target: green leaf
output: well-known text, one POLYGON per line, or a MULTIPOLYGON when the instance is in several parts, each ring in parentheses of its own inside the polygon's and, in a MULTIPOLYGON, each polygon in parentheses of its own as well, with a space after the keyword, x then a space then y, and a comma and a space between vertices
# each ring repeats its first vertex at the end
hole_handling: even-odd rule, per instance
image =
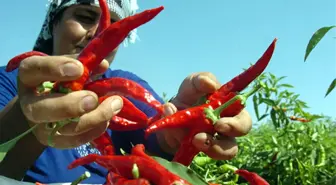
POLYGON ((282 76, 280 77, 275 81, 278 82, 287 77, 288 76, 282 76))
POLYGON ((263 102, 268 105, 271 106, 276 106, 275 102, 271 99, 263 98, 262 97, 262 102, 263 102))
POLYGON ((269 115, 270 114, 264 114, 257 120, 260 121, 269 115))
POLYGON ((33 131, 36 127, 37 129, 38 124, 36 124, 36 125, 32 127, 20 135, 4 143, 0 144, 0 161, 2 161, 8 151, 10 150, 15 146, 18 141, 26 135, 33 131))
POLYGON ((336 78, 335 78, 330 85, 326 93, 325 97, 335 88, 336 84, 336 78))
POLYGON ((0 164, 1 162, 5 157, 6 155, 6 152, 0 152, 0 164))
POLYGON ((276 116, 276 112, 273 108, 270 113, 271 118, 274 126, 276 127, 274 128, 279 128, 280 126, 277 120, 276 116))
POLYGON ((327 27, 323 27, 316 31, 313 35, 309 41, 309 42, 306 48, 306 51, 304 59, 305 62, 307 58, 311 52, 316 46, 325 35, 328 31, 335 27, 336 26, 331 26, 327 27))
POLYGON ((277 139, 273 136, 272 135, 272 140, 275 145, 278 145, 277 139))
POLYGON ((256 95, 253 95, 253 104, 256 116, 258 120, 260 119, 259 115, 258 104, 258 99, 256 95))
POLYGON ((295 87, 289 84, 281 84, 276 86, 278 87, 276 88, 282 87, 293 88, 295 87))
POLYGON ((162 158, 154 156, 152 156, 153 158, 168 170, 178 176, 182 178, 192 184, 203 185, 208 185, 208 183, 201 178, 198 174, 191 169, 179 163, 175 162, 170 162, 162 158))

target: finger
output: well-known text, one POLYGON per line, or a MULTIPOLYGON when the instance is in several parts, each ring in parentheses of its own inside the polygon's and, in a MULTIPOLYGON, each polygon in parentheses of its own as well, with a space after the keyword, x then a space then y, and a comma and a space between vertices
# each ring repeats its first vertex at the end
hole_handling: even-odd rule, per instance
POLYGON ((123 106, 123 102, 120 96, 111 96, 100 104, 96 109, 80 117, 78 124, 74 130, 75 133, 82 133, 87 131, 95 127, 102 122, 109 122, 112 118, 114 116, 119 113, 121 109, 123 106))
POLYGON ((98 66, 97 68, 92 71, 92 75, 99 75, 104 74, 109 67, 109 65, 110 65, 108 61, 104 59, 98 66))
POLYGON ((204 133, 199 133, 194 137, 193 142, 194 146, 205 153, 210 157, 214 159, 221 160, 225 160, 232 159, 237 154, 238 150, 237 144, 234 138, 230 137, 223 136, 219 136, 218 139, 214 139, 211 135, 204 133))
POLYGON ((200 73, 196 73, 191 75, 184 80, 181 85, 178 94, 175 99, 179 102, 186 105, 191 105, 197 101, 198 99, 206 94, 214 92, 214 91, 220 87, 220 84, 214 75, 210 73, 206 72, 202 72, 200 73))
POLYGON ((196 91, 202 93, 202 94, 214 92, 215 90, 219 88, 220 84, 217 80, 215 76, 211 73, 206 72, 202 72, 191 76, 191 80, 190 80, 193 86, 196 91))
POLYGON ((117 96, 111 96, 102 102, 95 111, 87 114, 91 114, 85 117, 84 115, 83 115, 78 123, 70 124, 67 125, 61 128, 59 131, 62 135, 77 135, 87 131, 87 130, 91 129, 96 126, 101 123, 108 123, 112 118, 115 115, 122 109, 117 106, 122 106, 122 102, 120 102, 120 98, 117 96), (83 124, 87 124, 89 121, 92 126, 92 127, 86 128, 84 127, 88 127, 87 125, 83 126, 83 124), (93 118, 88 119, 88 116, 93 118))
POLYGON ((64 81, 73 80, 81 76, 83 72, 83 68, 82 64, 78 61, 74 59, 68 57, 60 56, 32 56, 22 61, 19 68, 19 75, 20 79, 25 85, 30 86, 35 86, 45 81, 64 81))
POLYGON ((214 126, 216 131, 222 135, 224 135, 234 137, 244 136, 245 135, 251 130, 252 126, 252 120, 248 112, 244 109, 238 115, 234 117, 230 117, 222 118, 216 122, 215 126, 214 126))
MULTIPOLYGON (((106 72, 106 71, 109 67, 110 63, 109 64, 108 60, 104 59, 97 67, 97 68, 92 71, 92 76, 100 75, 106 72)), ((80 54, 74 54, 70 55, 62 55, 68 57, 75 59, 77 59, 79 55, 80 54)))
POLYGON ((50 122, 54 122, 71 118, 75 118, 80 116, 94 109, 98 106, 98 98, 96 94, 90 91, 76 91, 66 94, 62 94, 58 93, 41 96, 34 96, 33 94, 23 95, 20 97, 21 101, 21 106, 24 113, 27 119, 35 123, 50 122))

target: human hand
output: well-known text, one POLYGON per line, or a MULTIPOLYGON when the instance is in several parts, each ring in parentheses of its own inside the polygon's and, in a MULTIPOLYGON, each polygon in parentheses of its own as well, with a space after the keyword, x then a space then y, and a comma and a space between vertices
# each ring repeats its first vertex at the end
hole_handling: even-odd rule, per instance
MULTIPOLYGON (((239 114, 233 117, 228 117, 222 118, 215 123, 215 130, 219 133, 219 137, 214 138, 210 135, 206 133, 200 133, 195 136, 193 142, 194 146, 205 153, 212 158, 220 160, 226 160, 231 159, 237 155, 238 147, 234 137, 244 136, 251 130, 252 122, 250 116, 246 110, 242 110, 239 114)), ((175 98, 171 102, 164 105, 166 116, 174 113, 179 109, 184 109, 192 106, 198 99, 207 94, 216 91, 221 85, 213 74, 205 72, 200 73, 196 73, 189 76, 183 81, 175 98)), ((167 152, 176 151, 178 148, 183 138, 186 134, 187 130, 181 129, 167 129, 162 131, 158 132, 157 137, 162 148, 167 152)))
MULTIPOLYGON (((18 78, 18 96, 23 113, 27 119, 30 127, 38 124, 38 126, 34 131, 35 136, 40 143, 47 145, 47 138, 53 128, 48 127, 49 123, 61 121, 71 118, 79 118, 79 122, 69 124, 60 129, 56 134, 54 138, 54 147, 59 148, 72 148, 88 142, 98 137, 105 131, 108 126, 110 119, 120 111, 123 105, 122 99, 118 96, 114 96, 110 97, 100 104, 98 104, 98 96, 93 92, 84 90, 72 92, 67 94, 57 93, 48 93, 41 95, 34 94, 34 88, 46 81, 70 81, 79 78, 83 72, 83 66, 79 61, 74 59, 77 55, 65 56, 32 56, 22 61, 19 67, 18 78)), ((104 60, 97 69, 92 74, 97 75, 105 72, 108 67, 108 62, 104 60)))

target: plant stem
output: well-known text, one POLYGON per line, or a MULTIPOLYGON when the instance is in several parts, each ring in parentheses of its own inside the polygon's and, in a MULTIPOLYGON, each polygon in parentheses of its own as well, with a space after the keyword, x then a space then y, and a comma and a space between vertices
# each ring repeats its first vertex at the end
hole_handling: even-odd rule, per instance
POLYGON ((91 174, 87 171, 83 174, 77 179, 70 184, 72 185, 77 185, 83 181, 91 176, 91 174))
POLYGON ((240 100, 243 105, 245 106, 246 101, 248 97, 249 97, 259 90, 262 87, 259 85, 258 85, 251 90, 246 93, 239 95, 241 94, 239 94, 235 96, 225 103, 214 110, 211 108, 207 108, 204 110, 207 118, 211 120, 212 120, 213 124, 214 124, 220 119, 220 115, 223 110, 224 110, 236 101, 239 100, 240 100))
POLYGON ((262 87, 259 85, 257 86, 250 91, 249 91, 246 93, 239 95, 237 95, 229 100, 230 101, 225 102, 225 103, 214 110, 214 114, 219 116, 222 111, 226 109, 226 108, 232 104, 237 100, 241 100, 241 102, 244 106, 248 97, 249 97, 259 90, 262 87))
POLYGON ((139 170, 139 169, 136 163, 134 163, 133 166, 132 170, 132 174, 134 179, 138 179, 140 177, 139 170))

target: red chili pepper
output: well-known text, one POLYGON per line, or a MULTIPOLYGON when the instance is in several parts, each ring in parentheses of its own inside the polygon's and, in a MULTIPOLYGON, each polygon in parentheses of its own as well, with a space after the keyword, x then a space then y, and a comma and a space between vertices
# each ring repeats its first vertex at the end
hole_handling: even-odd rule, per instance
POLYGON ((249 96, 256 92, 257 88, 252 90, 252 91, 242 95, 237 95, 231 92, 221 98, 226 102, 214 110, 212 103, 200 105, 200 106, 193 107, 179 111, 172 115, 166 117, 160 120, 155 122, 148 127, 145 131, 145 135, 147 138, 150 134, 159 130, 170 128, 186 128, 190 131, 183 139, 182 143, 174 157, 173 161, 178 162, 186 166, 190 165, 195 155, 196 155, 200 152, 192 143, 194 136, 198 133, 203 132, 211 134, 215 134, 215 130, 213 125, 222 117, 231 116, 237 115, 244 107, 244 103, 249 96))
POLYGON ((106 0, 98 0, 99 2, 100 9, 101 11, 98 27, 94 36, 95 37, 101 33, 103 31, 109 27, 111 23, 110 12, 108 6, 106 2, 106 0))
POLYGON ((115 148, 113 147, 113 143, 111 138, 107 132, 104 132, 102 135, 90 142, 93 147, 97 148, 103 156, 104 155, 115 155, 115 148))
POLYGON ((246 170, 238 169, 240 170, 236 170, 235 173, 239 175, 240 176, 241 176, 251 184, 249 185, 269 185, 269 183, 264 179, 257 174, 253 172, 250 172, 246 170))
POLYGON ((129 131, 143 129, 147 127, 147 122, 137 122, 131 121, 127 119, 118 116, 114 116, 111 120, 108 128, 115 131, 129 131))
POLYGON ((113 77, 113 78, 97 80, 93 82, 87 83, 84 87, 85 90, 89 90, 95 92, 98 96, 113 95, 118 95, 123 96, 130 97, 143 102, 147 104, 153 108, 157 111, 159 115, 163 115, 163 108, 162 103, 155 99, 155 98, 149 91, 134 81, 125 78, 117 77, 113 77))
POLYGON ((82 90, 85 83, 89 78, 91 71, 93 71, 109 53, 115 49, 128 35, 132 30, 146 23, 152 19, 161 12, 165 8, 162 6, 157 8, 151 9, 123 19, 119 21, 112 24, 106 29, 96 37, 90 41, 90 42, 83 50, 78 56, 78 60, 81 61, 86 69, 82 76, 78 79, 74 81, 68 82, 62 82, 59 87, 62 91, 64 89, 68 89, 71 91, 82 90))
POLYGON ((295 117, 297 116, 290 116, 289 118, 294 121, 298 121, 304 123, 310 122, 311 120, 310 119, 295 117))
POLYGON ((110 172, 109 172, 106 179, 107 179, 106 183, 103 185, 150 185, 150 182, 147 180, 143 178, 133 179, 128 179, 116 173, 110 172))
POLYGON ((263 72, 268 65, 270 61, 274 51, 277 39, 276 37, 261 57, 254 65, 250 67, 246 70, 232 79, 228 82, 220 87, 217 91, 213 93, 208 95, 207 99, 211 101, 220 100, 222 96, 230 92, 239 92, 243 90, 254 80, 263 72))
MULTIPOLYGON (((119 96, 122 98, 123 102, 123 107, 119 113, 116 115, 119 117, 121 117, 129 120, 130 121, 136 122, 145 126, 148 121, 146 114, 144 113, 140 110, 129 100, 123 96, 119 96)), ((102 102, 109 97, 113 95, 106 95, 98 98, 100 103, 102 102)))
POLYGON ((16 56, 9 61, 6 67, 6 72, 10 72, 18 68, 22 60, 23 60, 29 57, 34 56, 47 56, 47 54, 41 52, 35 51, 28 51, 30 52, 26 52, 22 54, 16 56))
MULTIPOLYGON (((181 183, 187 185, 191 185, 190 183, 176 175, 170 172, 153 159, 148 159, 148 157, 143 157, 135 155, 121 156, 102 156, 94 154, 90 154, 86 156, 76 160, 70 164, 68 168, 71 169, 81 165, 83 165, 94 162, 106 168, 111 172, 117 173, 124 177, 129 179, 133 178, 132 170, 135 163, 138 167, 141 178, 147 179, 149 181, 154 184, 163 185, 172 185, 177 183, 181 183)), ((140 145, 136 145, 136 147, 140 145)))

